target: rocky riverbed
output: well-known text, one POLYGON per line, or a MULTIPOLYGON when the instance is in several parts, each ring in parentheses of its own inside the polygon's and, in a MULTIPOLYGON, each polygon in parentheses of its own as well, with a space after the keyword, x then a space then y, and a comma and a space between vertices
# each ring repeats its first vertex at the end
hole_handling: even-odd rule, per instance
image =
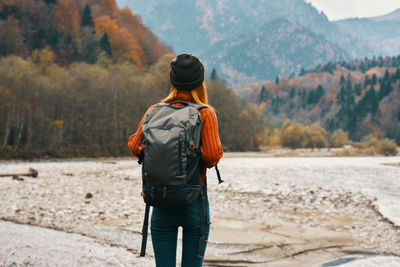
MULTIPOLYGON (((144 210, 144 205, 140 195, 141 188, 140 169, 134 160, 102 160, 27 162, 0 162, 1 172, 11 173, 36 168, 39 172, 39 178, 26 178, 22 181, 5 178, 0 179, 0 232, 0 266, 154 266, 150 237, 146 258, 137 258, 141 238, 140 234, 144 210), (49 232, 46 228, 57 230, 49 232)), ((378 255, 397 259, 400 255, 400 228, 380 214, 374 197, 355 190, 338 189, 329 185, 310 185, 301 181, 285 182, 273 180, 260 184, 260 190, 254 190, 255 179, 252 187, 246 190, 246 184, 251 177, 239 177, 222 162, 221 169, 225 183, 218 185, 213 179, 209 179, 208 187, 212 221, 210 238, 204 266, 320 266, 325 262, 347 256, 368 259, 378 255), (235 184, 242 182, 240 187, 235 184)))

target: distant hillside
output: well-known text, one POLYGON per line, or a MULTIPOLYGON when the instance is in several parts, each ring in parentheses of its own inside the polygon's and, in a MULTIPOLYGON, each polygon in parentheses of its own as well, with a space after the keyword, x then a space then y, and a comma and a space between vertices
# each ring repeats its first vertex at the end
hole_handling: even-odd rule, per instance
MULTIPOLYGON (((370 33, 354 34, 355 30, 349 29, 339 23, 330 22, 326 16, 304 0, 256 0, 252 1, 230 0, 201 0, 189 1, 181 0, 167 1, 145 0, 116 0, 121 7, 128 6, 143 19, 144 23, 148 26, 164 41, 173 47, 176 52, 193 52, 200 56, 207 65, 208 69, 216 68, 219 73, 230 82, 234 83, 238 81, 242 84, 255 80, 271 79, 278 75, 288 75, 292 72, 298 72, 302 68, 309 68, 317 64, 338 60, 346 60, 383 55, 398 55, 397 48, 387 49, 380 49, 378 42, 369 41, 363 36, 370 33), (298 29, 302 34, 290 32, 291 29, 298 29), (248 61, 244 59, 238 59, 237 55, 245 56, 248 61), (280 47, 280 43, 284 45, 278 51, 273 47, 280 47), (286 30, 287 20, 291 26, 286 30), (274 61, 279 57, 281 62, 274 61), (280 39, 272 40, 272 36, 280 39)), ((390 48, 390 42, 395 45, 392 39, 385 47, 390 48)), ((397 25, 392 23, 391 28, 397 25)), ((375 39, 382 38, 376 35, 375 39)))
POLYGON ((278 127, 287 117, 303 123, 308 121, 320 123, 323 128, 333 131, 339 128, 349 132, 351 139, 358 140, 368 135, 393 139, 400 145, 400 56, 389 58, 384 57, 348 62, 330 63, 318 66, 313 69, 305 70, 290 78, 285 77, 260 84, 255 84, 250 92, 247 92, 245 99, 256 103, 269 119, 271 126, 278 127))
POLYGON ((375 55, 393 55, 400 54, 400 9, 398 9, 393 12, 383 16, 358 19, 360 18, 341 20, 337 21, 334 23, 349 34, 351 34, 362 40, 370 46, 375 55))
POLYGON ((116 62, 130 61, 139 67, 155 63, 168 49, 163 46, 155 35, 128 9, 118 9, 115 0, 40 0, 32 1, 8 0, 0 2, 0 56, 5 56, 13 54, 25 57, 31 54, 35 50, 46 48, 50 49, 54 54, 58 63, 67 64, 76 61, 83 61, 94 64, 102 51, 116 62))

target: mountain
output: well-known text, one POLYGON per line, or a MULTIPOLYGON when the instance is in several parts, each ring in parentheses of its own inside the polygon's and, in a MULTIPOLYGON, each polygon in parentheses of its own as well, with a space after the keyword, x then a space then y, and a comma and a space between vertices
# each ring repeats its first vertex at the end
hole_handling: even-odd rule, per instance
POLYGON ((102 52, 109 56, 114 62, 121 62, 128 61, 140 68, 144 66, 153 64, 165 53, 170 50, 160 43, 157 37, 128 9, 118 9, 115 0, 40 0, 30 1, 9 0, 0 2, 0 56, 15 55, 26 57, 30 55, 36 50, 47 49, 54 55, 57 62, 61 64, 67 64, 77 61, 84 61, 90 63, 95 63, 102 52))
POLYGON ((381 57, 370 59, 358 60, 349 62, 329 63, 302 72, 290 78, 286 77, 267 82, 254 84, 250 90, 243 91, 243 99, 257 104, 267 117, 272 127, 279 127, 286 118, 295 119, 301 123, 317 122, 323 127, 333 132, 338 128, 348 132, 351 139, 359 140, 368 135, 393 139, 400 145, 400 56, 395 57, 381 57))
POLYGON ((385 21, 389 20, 394 21, 400 21, 400 8, 392 12, 381 16, 372 17, 370 18, 371 20, 380 21, 385 20, 385 21))
POLYGON ((172 46, 176 52, 193 52, 201 57, 210 71, 214 68, 230 81, 233 75, 242 83, 252 80, 263 80, 313 66, 330 60, 349 59, 353 50, 346 51, 340 47, 349 47, 353 49, 358 46, 358 41, 340 30, 337 26, 331 23, 324 14, 319 12, 311 5, 301 0, 262 0, 252 1, 230 0, 198 0, 194 1, 176 0, 161 1, 151 0, 117 0, 120 7, 129 6, 133 12, 141 17, 144 24, 150 27, 163 41, 172 46), (277 62, 279 57, 283 58, 283 63, 277 62), (246 58, 237 59, 237 54, 246 58), (280 38, 275 41, 271 36, 280 38))
POLYGON ((209 55, 205 61, 212 66, 217 66, 230 82, 235 83, 249 83, 264 79, 267 77, 274 77, 278 74, 295 72, 300 70, 302 66, 313 66, 330 61, 341 61, 348 57, 345 51, 339 47, 332 44, 323 36, 316 33, 307 28, 286 19, 281 18, 272 21, 263 25, 256 30, 246 32, 237 36, 233 42, 226 40, 221 40, 205 50, 202 54, 209 55), (299 40, 296 44, 293 40, 299 40))
POLYGON ((390 13, 382 16, 367 18, 356 18, 341 20, 333 22, 339 27, 349 34, 351 34, 362 40, 370 46, 375 55, 386 55, 390 56, 400 54, 400 8, 390 13))

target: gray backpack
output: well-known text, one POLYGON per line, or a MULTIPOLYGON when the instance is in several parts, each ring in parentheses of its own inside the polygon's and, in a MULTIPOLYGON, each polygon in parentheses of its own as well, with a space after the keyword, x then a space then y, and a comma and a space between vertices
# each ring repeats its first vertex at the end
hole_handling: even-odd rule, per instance
MULTIPOLYGON (((141 139, 143 150, 139 158, 139 164, 142 164, 142 195, 146 204, 145 214, 142 233, 142 242, 140 256, 145 256, 148 228, 149 213, 150 205, 157 208, 172 209, 181 208, 199 200, 200 215, 201 226, 198 253, 200 257, 204 256, 206 240, 206 226, 207 220, 205 216, 204 197, 203 193, 207 192, 201 187, 200 167, 201 153, 200 148, 202 120, 198 110, 205 107, 193 103, 181 101, 176 101, 169 103, 160 103, 148 112, 143 122, 141 139), (180 103, 185 106, 173 106, 174 103, 180 103)), ((217 176, 221 184, 222 181, 216 166, 217 176)))
POLYGON ((151 110, 147 114, 142 125, 142 130, 141 141, 144 148, 141 160, 142 166, 143 192, 142 193, 145 203, 157 208, 179 208, 193 203, 199 196, 201 191, 200 164, 201 154, 200 150, 201 128, 201 117, 198 111, 202 106, 192 103, 179 101, 168 103, 160 103, 151 110), (185 106, 173 106, 172 103, 181 103, 185 106))

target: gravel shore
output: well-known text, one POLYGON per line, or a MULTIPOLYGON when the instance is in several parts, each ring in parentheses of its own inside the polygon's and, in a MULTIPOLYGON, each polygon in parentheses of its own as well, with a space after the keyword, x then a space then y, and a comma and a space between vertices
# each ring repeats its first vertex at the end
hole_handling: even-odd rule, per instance
MULTIPOLYGON (((145 205, 140 196, 141 186, 140 169, 134 160, 95 160, 44 162, 0 162, 1 171, 6 173, 19 172, 33 168, 39 171, 39 178, 26 178, 22 181, 5 178, 0 178, 0 220, 0 266, 71 266, 154 266, 150 236, 146 258, 137 258, 141 237, 140 233, 145 205)), ((400 228, 383 217, 375 206, 374 200, 360 193, 332 190, 327 187, 311 188, 295 184, 285 186, 271 182, 267 193, 261 191, 253 192, 233 188, 227 176, 223 177, 227 182, 217 186, 216 181, 209 181, 208 187, 212 218, 211 233, 204 266, 318 266, 324 262, 350 255, 359 258, 380 255, 400 257, 400 228)))

